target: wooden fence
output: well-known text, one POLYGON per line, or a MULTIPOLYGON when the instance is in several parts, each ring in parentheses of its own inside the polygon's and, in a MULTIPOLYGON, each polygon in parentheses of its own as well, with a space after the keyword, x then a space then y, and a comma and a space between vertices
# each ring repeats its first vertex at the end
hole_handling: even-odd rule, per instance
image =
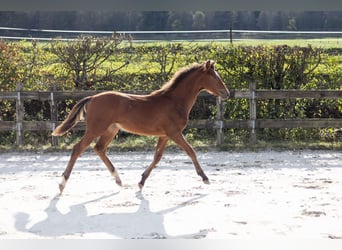
MULTIPOLYGON (((309 90, 305 91, 295 90, 260 90, 255 88, 255 84, 251 83, 249 90, 231 90, 231 98, 242 98, 249 99, 249 119, 245 120, 228 120, 223 118, 222 106, 222 102, 220 98, 216 98, 217 112, 216 119, 212 120, 189 120, 188 127, 194 128, 217 129, 217 144, 222 144, 223 132, 223 128, 239 128, 250 129, 251 133, 251 141, 256 141, 256 128, 322 128, 327 127, 338 128, 342 128, 342 119, 333 118, 317 119, 258 119, 256 114, 257 106, 256 100, 261 99, 289 99, 304 98, 327 99, 337 99, 342 98, 342 90, 309 90)), ((70 99, 78 100, 86 96, 97 93, 93 91, 78 91, 68 92, 52 91, 48 92, 38 91, 32 91, 28 92, 22 91, 18 84, 17 91, 5 92, 0 92, 0 100, 15 100, 16 104, 16 121, 0 121, 0 131, 9 131, 14 130, 16 133, 16 143, 19 145, 23 144, 24 131, 53 131, 57 125, 62 121, 57 121, 57 100, 70 99), (50 121, 24 121, 24 100, 31 100, 48 101, 50 105, 50 109, 51 117, 50 121)), ((84 123, 80 123, 74 128, 77 130, 83 130, 85 127, 84 123)), ((52 145, 57 145, 57 138, 52 137, 52 145)), ((200 98, 208 98, 208 95, 200 95, 200 98)))

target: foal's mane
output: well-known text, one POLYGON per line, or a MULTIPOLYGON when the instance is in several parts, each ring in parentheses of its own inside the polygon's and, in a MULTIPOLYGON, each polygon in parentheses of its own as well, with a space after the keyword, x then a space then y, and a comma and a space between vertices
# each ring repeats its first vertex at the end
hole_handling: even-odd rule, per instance
POLYGON ((167 92, 169 92, 175 89, 188 75, 204 66, 201 64, 195 63, 191 65, 183 68, 176 72, 170 80, 163 85, 160 89, 153 92, 152 91, 152 95, 156 95, 163 94, 167 92))

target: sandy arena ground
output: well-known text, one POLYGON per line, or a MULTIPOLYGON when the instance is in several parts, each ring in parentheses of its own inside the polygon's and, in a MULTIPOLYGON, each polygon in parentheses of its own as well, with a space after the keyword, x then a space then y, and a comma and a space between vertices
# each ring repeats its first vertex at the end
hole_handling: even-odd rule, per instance
POLYGON ((139 194, 137 184, 143 171, 152 160, 153 152, 109 153, 109 157, 117 168, 123 183, 123 187, 117 186, 104 165, 95 154, 88 152, 78 159, 70 179, 62 196, 58 196, 58 183, 69 158, 70 152, 41 154, 25 153, 8 153, 0 154, 0 239, 74 238, 143 239, 183 238, 188 239, 258 239, 262 238, 301 239, 342 239, 342 153, 334 151, 312 151, 286 152, 264 151, 260 152, 216 152, 198 153, 199 161, 211 181, 211 185, 205 185, 197 175, 189 158, 183 152, 173 153, 166 153, 146 183, 143 192, 139 194))

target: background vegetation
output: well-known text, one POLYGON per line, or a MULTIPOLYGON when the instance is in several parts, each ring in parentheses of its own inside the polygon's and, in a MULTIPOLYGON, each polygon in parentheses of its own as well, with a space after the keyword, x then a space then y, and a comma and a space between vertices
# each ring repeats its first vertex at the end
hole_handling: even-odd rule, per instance
MULTIPOLYGON (((58 40, 50 42, 10 42, 0 41, 0 91, 14 91, 18 82, 23 84, 23 90, 50 90, 51 88, 59 90, 86 90, 151 91, 157 89, 182 67, 192 63, 212 59, 217 60, 217 70, 230 89, 247 89, 251 81, 255 81, 258 89, 341 89, 342 73, 341 50, 333 46, 320 48, 305 44, 291 46, 282 44, 274 45, 244 45, 225 43, 160 43, 134 44, 131 38, 113 34, 111 37, 100 37, 82 36, 77 40, 68 43, 58 40)), ((315 100, 311 99, 281 100, 270 99, 258 101, 257 117, 261 119, 274 118, 342 118, 342 102, 338 100, 315 100)), ((259 129, 258 136, 259 143, 270 145, 285 141, 302 145, 300 142, 339 143, 341 134, 339 130, 331 129, 297 129, 259 129)), ((247 99, 230 99, 224 103, 224 119, 249 119, 247 99)), ((49 104, 36 101, 25 101, 24 106, 26 115, 25 120, 50 120, 49 104)), ((199 100, 191 113, 192 119, 209 119, 214 117, 216 113, 215 98, 199 100)), ((188 129, 185 136, 197 146, 214 145, 215 131, 195 129, 188 129)), ((248 145, 249 130, 239 129, 227 129, 225 132, 224 145, 248 145)), ((25 140, 26 144, 35 146, 44 145, 49 141, 50 133, 27 132, 25 140)), ((0 120, 15 120, 15 103, 10 101, 0 101, 0 120)), ((65 100, 58 103, 59 120, 63 120, 74 104, 73 100, 65 100)), ((0 137, 2 146, 13 145, 15 134, 10 132, 1 132, 0 137)), ((118 138, 143 147, 147 146, 138 137, 121 133, 118 138)), ((71 143, 79 134, 75 133, 61 139, 62 146, 71 143)), ((154 139, 148 139, 147 145, 153 147, 154 139)))
MULTIPOLYGON (((341 11, 332 12, 316 11, 308 11, 304 12, 292 11, 189 11, 180 12, 168 11, 146 11, 142 12, 138 11, 65 11, 51 12, 45 11, 27 11, 23 12, 3 11, 0 14, 0 26, 7 27, 16 27, 34 29, 60 29, 83 30, 107 30, 111 31, 134 30, 181 30, 220 29, 227 29, 231 28, 236 29, 265 30, 335 30, 340 31, 342 24, 342 18, 341 11)), ((31 34, 28 31, 26 35, 31 34)))

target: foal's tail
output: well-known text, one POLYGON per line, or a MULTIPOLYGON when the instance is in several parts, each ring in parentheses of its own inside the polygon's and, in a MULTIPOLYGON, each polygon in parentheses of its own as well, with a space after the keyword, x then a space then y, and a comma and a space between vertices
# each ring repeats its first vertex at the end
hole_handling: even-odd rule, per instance
POLYGON ((86 111, 86 105, 92 98, 92 96, 88 96, 80 100, 72 109, 65 120, 53 131, 52 135, 55 136, 59 136, 63 135, 76 125, 79 121, 85 117, 86 111))

